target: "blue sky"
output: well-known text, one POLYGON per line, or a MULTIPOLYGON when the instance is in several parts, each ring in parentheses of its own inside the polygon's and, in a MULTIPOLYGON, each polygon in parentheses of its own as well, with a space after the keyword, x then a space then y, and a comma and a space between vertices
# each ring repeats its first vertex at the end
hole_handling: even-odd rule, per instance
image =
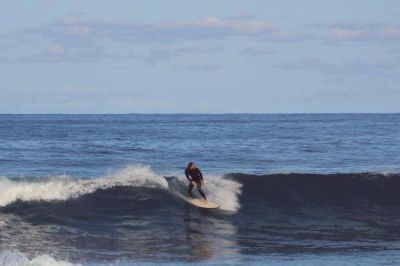
POLYGON ((331 1, 303 0, 296 1, 242 0, 157 0, 70 1, 38 0, 34 1, 3 1, 0 13, 2 20, 0 27, 0 113, 197 113, 251 112, 264 113, 331 112, 400 112, 400 2, 388 0, 331 1))

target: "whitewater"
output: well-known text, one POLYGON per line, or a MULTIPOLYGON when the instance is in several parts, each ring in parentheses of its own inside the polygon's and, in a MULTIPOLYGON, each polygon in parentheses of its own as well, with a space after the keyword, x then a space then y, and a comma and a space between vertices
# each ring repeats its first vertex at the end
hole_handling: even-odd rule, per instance
MULTIPOLYGON (((155 188, 161 188, 177 195, 183 194, 182 187, 186 190, 187 180, 181 176, 172 181, 176 190, 170 189, 166 178, 152 171, 149 166, 129 166, 113 174, 102 177, 82 180, 66 176, 58 176, 46 178, 31 178, 30 181, 22 180, 12 180, 5 177, 0 177, 0 207, 4 207, 17 201, 63 201, 72 199, 101 190, 106 190, 113 187, 132 187, 155 188), (177 188, 178 184, 181 188, 177 188)), ((206 184, 205 189, 210 199, 220 203, 223 210, 236 211, 240 206, 238 200, 238 194, 240 194, 240 184, 231 180, 227 180, 220 176, 209 176, 206 184)))

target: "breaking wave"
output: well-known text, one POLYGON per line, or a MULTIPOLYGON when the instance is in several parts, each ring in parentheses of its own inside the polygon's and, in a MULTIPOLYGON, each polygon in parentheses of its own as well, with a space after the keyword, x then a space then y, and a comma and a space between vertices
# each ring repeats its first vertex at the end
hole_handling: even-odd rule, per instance
MULTIPOLYGON (((110 175, 92 179, 76 179, 69 177, 55 177, 46 179, 26 180, 12 180, 4 177, 0 179, 0 211, 20 214, 28 212, 33 216, 32 212, 38 212, 38 215, 52 213, 54 217, 68 217, 81 216, 84 212, 82 219, 92 216, 96 217, 103 214, 108 216, 132 213, 148 212, 157 215, 157 211, 168 211, 172 213, 182 208, 186 204, 181 198, 186 195, 187 181, 183 176, 178 177, 174 176, 164 177, 155 173, 147 166, 130 166, 110 175)), ((283 174, 265 175, 231 174, 224 176, 207 176, 204 190, 210 200, 221 204, 221 209, 235 214, 242 209, 253 210, 261 210, 272 206, 321 205, 332 204, 344 206, 355 203, 395 205, 400 205, 400 174, 360 173, 348 174, 283 174)), ((0 224, 4 227, 5 223, 0 224)))
POLYGON ((42 255, 36 256, 30 259, 23 253, 16 250, 5 250, 0 253, 0 266, 81 266, 81 264, 74 264, 61 260, 57 260, 49 255, 42 255))
MULTIPOLYGON (((23 180, 14 180, 3 177, 0 178, 0 207, 6 207, 13 204, 32 202, 53 203, 74 200, 84 200, 88 197, 95 197, 101 194, 114 194, 109 196, 111 201, 121 195, 122 191, 130 192, 133 200, 139 194, 146 193, 148 198, 158 198, 161 193, 166 194, 163 199, 177 195, 186 195, 187 182, 184 177, 164 177, 153 172, 149 166, 129 166, 113 174, 98 178, 88 179, 75 179, 71 177, 63 176, 57 176, 52 178, 23 180)), ((238 183, 220 176, 208 176, 206 185, 204 189, 210 199, 219 203, 222 209, 230 211, 235 211, 239 209, 240 205, 238 201, 241 185, 238 183)), ((160 206, 164 200, 160 197, 160 206)))
POLYGON ((124 169, 112 175, 101 178, 84 180, 75 179, 62 176, 44 180, 15 181, 3 177, 0 180, 0 206, 5 206, 16 201, 62 201, 79 197, 83 195, 90 194, 100 189, 105 190, 110 188, 119 186, 140 187, 152 187, 167 188, 168 184, 164 178, 155 174, 146 166, 142 166, 136 167, 132 166, 124 169))

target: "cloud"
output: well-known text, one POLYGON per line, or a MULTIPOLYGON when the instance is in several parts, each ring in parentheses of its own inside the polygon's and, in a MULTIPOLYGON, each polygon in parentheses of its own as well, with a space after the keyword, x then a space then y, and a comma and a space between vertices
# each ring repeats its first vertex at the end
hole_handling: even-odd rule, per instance
POLYGON ((395 41, 400 40, 400 27, 386 27, 376 30, 369 29, 361 30, 353 30, 349 29, 339 28, 332 29, 332 33, 331 35, 334 40, 341 40, 362 41, 366 40, 389 41, 395 41))
POLYGON ((244 48, 240 49, 238 53, 241 55, 248 56, 255 56, 270 55, 275 53, 274 51, 269 48, 263 47, 242 47, 244 48))
POLYGON ((256 18, 253 14, 244 12, 240 12, 242 13, 237 13, 229 16, 225 18, 230 19, 241 20, 256 19, 256 18))
POLYGON ((142 57, 147 63, 156 64, 161 61, 192 54, 209 54, 223 51, 225 48, 221 46, 211 45, 211 41, 219 41, 238 37, 256 39, 267 41, 294 41, 297 37, 287 32, 282 31, 269 22, 246 14, 241 14, 225 18, 211 17, 200 20, 172 21, 142 21, 138 22, 109 19, 88 19, 85 14, 71 14, 40 25, 27 28, 15 34, 13 38, 16 49, 1 58, 0 62, 12 61, 17 62, 98 62, 102 60, 121 59, 130 59, 138 57, 130 51, 132 47, 143 48, 143 43, 150 44, 143 53, 142 57), (157 49, 157 45, 170 45, 170 47, 157 49), (195 45, 179 46, 183 44, 195 43, 195 45))
POLYGON ((313 35, 306 33, 297 33, 295 34, 281 31, 279 32, 275 32, 268 35, 263 36, 262 40, 266 42, 292 42, 307 41, 311 41, 317 39, 313 35))
POLYGON ((60 44, 55 44, 57 45, 54 45, 50 47, 49 48, 46 53, 47 54, 51 56, 54 55, 54 56, 61 55, 65 54, 65 48, 64 46, 60 44))
POLYGON ((175 67, 174 69, 178 70, 195 71, 209 71, 222 70, 223 68, 223 66, 219 64, 209 63, 211 64, 199 64, 189 65, 181 67, 175 67))
POLYGON ((323 24, 317 24, 309 25, 309 27, 313 27, 321 29, 326 30, 324 38, 328 40, 335 41, 396 41, 400 40, 400 26, 392 25, 388 25, 381 23, 367 23, 345 22, 337 22, 339 23, 323 24))
POLYGON ((378 28, 382 27, 385 24, 381 23, 373 22, 367 23, 363 23, 347 21, 343 22, 342 20, 342 22, 328 23, 322 23, 310 24, 306 26, 309 28, 332 29, 333 28, 345 28, 353 30, 358 30, 378 28))
POLYGON ((15 55, 13 59, 10 52, 8 60, 22 62, 96 62, 106 59, 128 59, 136 57, 130 52, 121 51, 129 51, 133 45, 140 45, 144 42, 159 45, 172 44, 179 47, 155 49, 148 48, 148 56, 144 56, 147 63, 155 64, 161 61, 189 54, 208 54, 223 51, 223 47, 202 43, 213 41, 226 40, 227 38, 242 37, 284 41, 291 38, 290 34, 279 30, 269 22, 244 14, 225 18, 209 17, 202 20, 133 22, 110 19, 90 19, 83 15, 71 14, 40 25, 24 29, 15 36, 20 46, 27 46, 30 42, 29 49, 24 49, 25 55, 15 55), (197 44, 183 47, 177 45, 194 41, 197 44), (109 50, 119 46, 119 52, 109 50), (32 54, 33 49, 41 49, 41 51, 32 54))
POLYGON ((212 29, 217 29, 218 31, 223 30, 221 31, 227 33, 240 34, 259 34, 269 32, 273 29, 272 25, 264 21, 251 19, 221 19, 212 17, 200 22, 194 24, 196 27, 212 29))
POLYGON ((103 47, 91 44, 84 45, 72 44, 64 44, 56 43, 58 44, 51 45, 43 51, 33 55, 19 57, 12 60, 11 61, 21 62, 26 63, 32 63, 45 62, 49 63, 54 62, 98 62, 102 60, 111 60, 116 59, 127 60, 137 58, 136 54, 130 53, 123 53, 116 51, 109 51, 104 48, 103 47))
POLYGON ((24 33, 40 35, 40 37, 49 38, 57 40, 67 40, 72 41, 90 39, 103 39, 117 41, 153 41, 160 42, 181 40, 214 39, 218 39, 236 36, 273 36, 282 33, 278 30, 270 23, 263 20, 252 18, 224 18, 210 17, 203 20, 194 21, 166 22, 132 22, 102 19, 91 20, 78 16, 66 16, 46 24, 28 29, 24 33))
POLYGON ((197 44, 199 45, 188 46, 170 47, 150 50, 149 54, 146 58, 146 62, 153 65, 158 63, 161 61, 179 57, 190 54, 193 55, 216 53, 221 52, 225 50, 224 46, 219 45, 197 44))
POLYGON ((308 58, 299 60, 272 65, 271 67, 276 68, 293 71, 307 70, 311 70, 320 72, 326 75, 342 78, 359 76, 360 77, 367 77, 365 78, 373 77, 378 75, 381 77, 398 77, 400 73, 400 65, 395 61, 384 61, 384 60, 373 62, 374 63, 359 61, 350 61, 330 62, 324 61, 320 59, 314 58, 308 58))

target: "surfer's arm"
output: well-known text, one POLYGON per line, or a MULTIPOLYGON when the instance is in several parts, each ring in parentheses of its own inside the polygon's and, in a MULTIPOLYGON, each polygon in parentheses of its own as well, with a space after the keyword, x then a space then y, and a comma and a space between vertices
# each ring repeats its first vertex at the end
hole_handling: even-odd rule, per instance
POLYGON ((188 171, 189 170, 185 169, 185 173, 186 177, 190 183, 192 181, 188 173, 188 171))

